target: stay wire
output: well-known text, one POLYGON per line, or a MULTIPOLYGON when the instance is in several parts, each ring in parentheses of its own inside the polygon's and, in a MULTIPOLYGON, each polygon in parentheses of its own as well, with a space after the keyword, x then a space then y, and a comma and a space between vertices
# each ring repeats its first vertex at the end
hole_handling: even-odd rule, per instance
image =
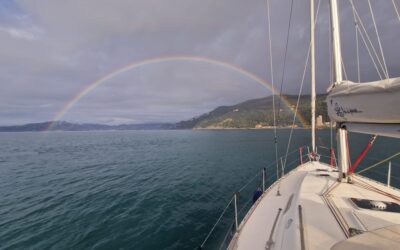
POLYGON ((276 93, 274 85, 273 63, 272 48, 271 26, 270 13, 270 0, 267 0, 266 4, 267 10, 267 15, 268 31, 269 49, 270 69, 271 78, 273 106, 273 116, 274 136, 275 157, 276 163, 276 168, 278 171, 278 144, 277 135, 276 118, 275 97, 275 93, 276 93))
POLYGON ((394 0, 392 0, 392 3, 395 11, 398 19, 400 23, 400 15, 396 4, 394 0))
POLYGON ((279 96, 278 109, 278 120, 279 122, 280 115, 281 101, 282 97, 282 93, 284 82, 286 67, 287 54, 288 48, 290 31, 292 18, 293 9, 293 5, 294 1, 292 0, 291 1, 290 13, 288 27, 286 39, 285 49, 284 56, 283 67, 281 80, 279 96))
POLYGON ((360 174, 379 165, 392 159, 400 155, 400 152, 398 152, 394 154, 393 155, 388 157, 383 160, 382 160, 379 162, 372 165, 371 166, 359 171, 359 172, 356 173, 359 174, 360 174))
POLYGON ((202 248, 218 224, 229 207, 232 202, 234 198, 232 197, 231 199, 220 215, 218 219, 206 237, 200 246, 202 248))
MULTIPOLYGON (((305 79, 306 72, 309 59, 310 57, 311 43, 310 41, 308 48, 307 56, 305 64, 301 82, 299 92, 297 99, 296 106, 293 119, 291 128, 288 140, 285 157, 283 165, 283 167, 285 170, 287 158, 289 150, 294 129, 294 125, 295 123, 301 96, 305 79)), ((319 0, 318 3, 316 13, 316 17, 313 25, 314 29, 317 22, 320 6, 320 2, 322 2, 319 0)))
POLYGON ((374 28, 376 35, 380 51, 384 67, 385 71, 386 78, 388 79, 389 77, 389 73, 387 67, 385 58, 382 46, 381 41, 377 27, 374 14, 372 8, 370 0, 368 0, 368 4, 370 11, 374 27, 374 28))
MULTIPOLYGON (((329 64, 330 72, 329 79, 329 83, 333 83, 333 57, 332 52, 333 54, 332 47, 332 34, 331 32, 327 32, 329 33, 329 64)), ((332 150, 333 146, 333 123, 330 119, 330 147, 332 150)), ((332 30, 331 19, 332 18, 328 18, 328 30, 332 30)), ((329 8, 329 5, 328 6, 329 8)))
MULTIPOLYGON (((359 29, 360 33, 361 36, 366 47, 375 66, 377 68, 375 61, 370 52, 369 47, 370 46, 374 55, 375 55, 376 59, 377 60, 381 70, 382 70, 385 75, 385 68, 382 63, 379 56, 378 55, 369 35, 357 10, 354 4, 353 0, 349 0, 350 4, 351 4, 355 14, 362 29, 359 29), (365 40, 363 32, 364 32, 367 40, 365 40), (368 45, 367 45, 366 41, 368 41, 368 45)), ((379 74, 381 79, 383 79, 379 70, 378 69, 378 74, 379 74)))
POLYGON ((359 49, 359 44, 358 23, 356 17, 356 15, 354 9, 352 9, 353 14, 353 18, 355 27, 355 31, 356 49, 357 67, 357 82, 360 83, 360 66, 359 49))
MULTIPOLYGON (((376 64, 375 60, 367 43, 367 41, 364 36, 364 34, 363 34, 361 29, 358 29, 358 31, 361 37, 366 49, 367 49, 367 51, 373 63, 374 67, 378 74, 380 79, 382 80, 383 78, 377 64, 376 64)), ((373 46, 372 49, 374 49, 373 46)), ((378 62, 379 64, 379 59, 378 62)), ((370 46, 372 46, 371 44, 370 46)))

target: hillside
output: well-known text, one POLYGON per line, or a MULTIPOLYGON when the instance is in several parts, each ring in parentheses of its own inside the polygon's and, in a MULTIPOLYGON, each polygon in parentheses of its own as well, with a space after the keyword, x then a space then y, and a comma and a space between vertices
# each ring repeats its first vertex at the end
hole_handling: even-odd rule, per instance
MULTIPOLYGON (((235 128, 247 128, 266 127, 273 126, 273 116, 272 95, 264 98, 249 100, 235 105, 218 107, 210 112, 194 118, 176 123, 157 123, 135 124, 109 125, 84 123, 80 124, 62 121, 54 122, 50 128, 51 122, 33 123, 23 125, 9 126, 0 126, 0 132, 44 131, 79 131, 102 130, 140 130, 163 129, 212 129, 235 128)), ((280 127, 286 127, 292 125, 293 113, 283 100, 279 103, 279 99, 276 95, 275 102, 276 108, 280 107, 279 114, 277 114, 277 125, 280 127)), ((309 125, 310 117, 310 96, 302 96, 300 100, 298 111, 305 122, 302 124, 298 118, 295 125, 304 127, 309 125)), ((326 95, 317 95, 317 116, 322 115, 324 121, 328 121, 326 105, 326 95)), ((297 101, 297 96, 290 96, 284 96, 289 103, 293 110, 297 101)))
MULTIPOLYGON (((273 112, 272 95, 264 98, 250 100, 231 106, 222 106, 217 108, 210 112, 186 121, 182 121, 176 124, 176 128, 183 129, 220 128, 249 128, 273 126, 273 112)), ((299 118, 296 121, 296 125, 301 126, 308 126, 311 118, 310 109, 310 95, 306 96, 302 96, 300 100, 298 112, 300 113, 306 123, 302 124, 299 118)), ((282 99, 281 99, 279 114, 277 117, 277 125, 281 127, 289 126, 292 124, 293 114, 292 112, 282 99)), ((317 111, 316 109, 317 116, 322 114, 324 122, 328 120, 326 105, 326 95, 317 95, 317 111)), ((294 109, 297 101, 297 96, 292 96, 285 96, 289 102, 291 107, 294 109)), ((275 95, 275 103, 277 110, 279 106, 279 97, 275 95)))
POLYGON ((33 123, 23 125, 7 126, 0 126, 0 132, 13 132, 36 131, 80 131, 103 130, 140 130, 163 129, 171 129, 175 128, 175 124, 163 123, 157 123, 135 124, 109 125, 84 123, 82 124, 72 123, 63 121, 59 121, 52 124, 50 128, 51 122, 33 123))

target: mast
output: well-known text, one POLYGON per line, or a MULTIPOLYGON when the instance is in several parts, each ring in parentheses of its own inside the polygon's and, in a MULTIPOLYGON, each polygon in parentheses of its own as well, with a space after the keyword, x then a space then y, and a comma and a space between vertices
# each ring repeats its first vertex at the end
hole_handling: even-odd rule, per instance
POLYGON ((341 63, 342 59, 341 54, 340 33, 339 27, 338 12, 338 7, 337 0, 331 0, 331 19, 332 37, 333 41, 332 42, 333 48, 334 72, 334 83, 335 85, 339 84, 343 80, 342 75, 341 63))
POLYGON ((316 152, 315 143, 315 133, 316 123, 315 119, 316 113, 316 100, 315 79, 315 53, 314 32, 314 0, 310 0, 310 20, 311 26, 310 33, 310 37, 311 69, 311 120, 312 148, 312 152, 316 152))
MULTIPOLYGON (((342 60, 341 56, 340 33, 339 27, 338 12, 338 7, 337 0, 331 0, 331 17, 333 46, 334 72, 334 86, 341 84, 342 80, 342 71, 341 64, 342 60)), ((339 123, 337 126, 338 151, 339 165, 339 182, 347 175, 349 163, 348 158, 347 130, 339 123)))

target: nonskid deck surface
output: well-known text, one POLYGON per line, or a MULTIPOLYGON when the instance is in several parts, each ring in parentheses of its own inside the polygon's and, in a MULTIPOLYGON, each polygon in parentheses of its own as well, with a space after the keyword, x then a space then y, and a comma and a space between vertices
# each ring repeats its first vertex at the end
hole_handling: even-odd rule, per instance
POLYGON ((331 249, 333 245, 350 237, 350 231, 355 232, 371 231, 380 228, 400 224, 400 213, 370 210, 357 207, 350 199, 351 198, 385 201, 399 203, 400 191, 368 179, 358 176, 354 176, 354 184, 340 183, 336 180, 338 175, 329 165, 318 162, 309 162, 298 167, 265 192, 263 196, 256 202, 244 219, 230 244, 229 249, 312 249, 331 249), (277 195, 278 187, 280 195, 277 195))

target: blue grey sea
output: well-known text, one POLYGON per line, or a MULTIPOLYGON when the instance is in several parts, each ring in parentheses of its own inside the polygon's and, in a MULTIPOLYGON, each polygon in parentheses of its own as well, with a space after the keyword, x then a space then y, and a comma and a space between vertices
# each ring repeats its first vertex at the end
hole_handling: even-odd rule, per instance
MULTIPOLYGON (((0 133, 0 249, 196 249, 202 242, 233 194, 244 185, 248 184, 240 193, 239 205, 242 217, 251 203, 247 203, 255 189, 261 185, 261 169, 267 166, 267 185, 271 184, 276 178, 273 130, 204 130, 199 131, 183 130, 167 130, 163 131, 133 131, 18 133, 0 133)), ((367 167, 390 155, 400 151, 400 140, 380 137, 361 164, 360 169, 367 167)), ((302 145, 310 144, 310 130, 295 129, 291 143, 290 151, 285 171, 289 171, 299 160, 297 149, 302 145)), ((204 246, 208 250, 217 248, 232 222, 231 207, 228 212, 204 246)), ((369 140, 370 136, 353 134, 349 139, 353 161, 369 140)), ((326 155, 331 144, 331 131, 327 129, 317 131, 319 151, 326 155)), ((387 162, 365 173, 368 177, 386 182, 387 162)), ((278 142, 279 154, 285 154, 290 130, 280 129, 278 142)), ((392 185, 400 187, 400 160, 395 158, 392 162, 392 185)), ((324 156, 322 161, 330 161, 324 156)))

